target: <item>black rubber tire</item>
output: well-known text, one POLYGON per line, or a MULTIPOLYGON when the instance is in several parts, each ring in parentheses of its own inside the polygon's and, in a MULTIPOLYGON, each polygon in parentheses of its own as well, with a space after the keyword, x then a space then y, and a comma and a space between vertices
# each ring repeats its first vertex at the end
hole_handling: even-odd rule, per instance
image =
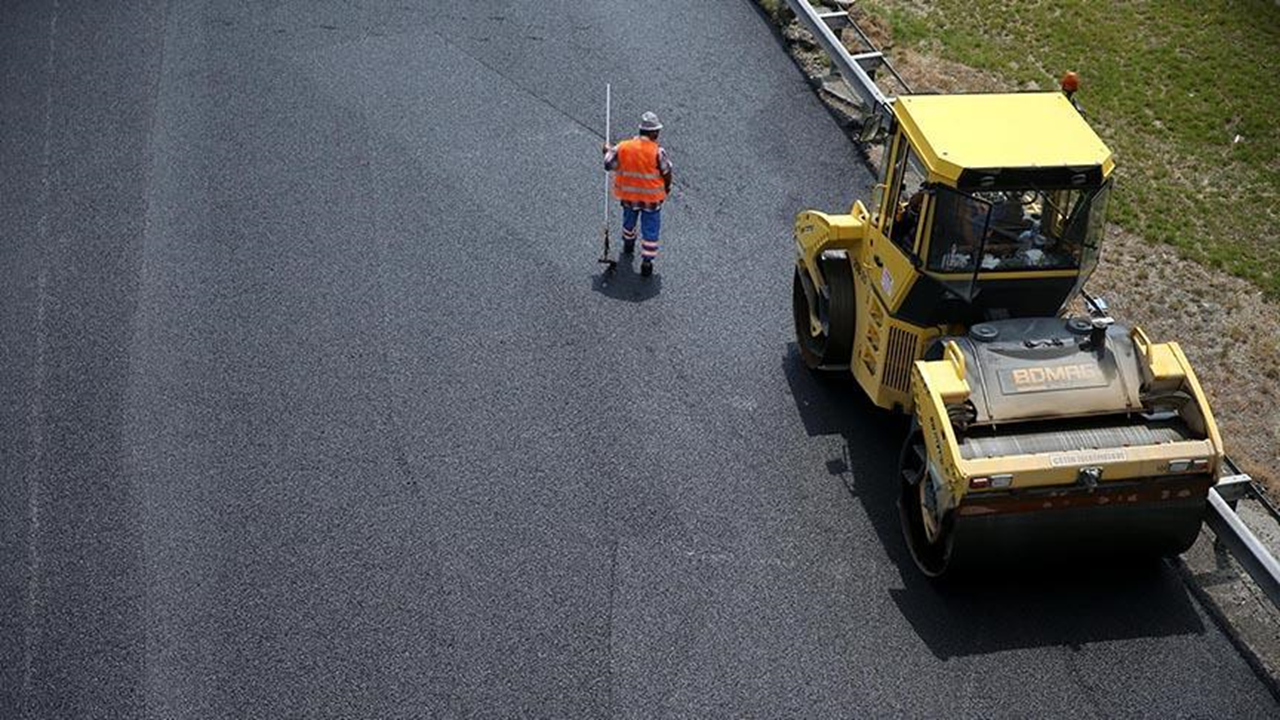
POLYGON ((926 576, 935 580, 942 580, 951 567, 954 547, 954 528, 951 515, 946 516, 939 525, 939 533, 934 542, 929 542, 921 512, 920 483, 928 481, 924 476, 927 471, 923 436, 913 421, 912 429, 903 445, 899 460, 898 474, 901 491, 898 505, 904 539, 917 568, 926 576))
POLYGON ((802 359, 811 370, 833 370, 847 368, 850 363, 856 322, 854 284, 850 265, 845 259, 824 263, 823 268, 829 294, 827 313, 828 323, 828 333, 816 337, 811 334, 809 316, 810 310, 801 275, 802 269, 797 265, 793 279, 793 314, 797 346, 802 359))

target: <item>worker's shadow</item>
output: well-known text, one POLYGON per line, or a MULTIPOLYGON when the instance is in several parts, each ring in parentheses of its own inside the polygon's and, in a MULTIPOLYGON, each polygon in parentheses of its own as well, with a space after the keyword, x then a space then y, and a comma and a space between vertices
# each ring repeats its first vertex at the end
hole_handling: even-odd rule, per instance
POLYGON ((660 294, 662 285, 662 275, 657 269, 650 277, 642 277, 635 268, 636 259, 632 256, 624 254, 619 257, 617 267, 611 271, 605 269, 606 265, 600 265, 601 271, 592 278, 592 290, 610 298, 632 302, 643 302, 660 294))
POLYGON ((1204 634, 1205 630, 1174 560, 1108 566, 1100 562, 1026 567, 992 567, 939 587, 919 573, 902 536, 898 511, 898 455, 909 426, 904 416, 875 408, 848 374, 824 377, 807 370, 793 343, 788 345, 782 359, 782 368, 808 436, 840 436, 845 440, 839 456, 800 472, 827 473, 860 502, 888 558, 896 565, 904 587, 887 589, 891 599, 920 638, 938 658, 979 655, 1013 649, 1056 646, 1077 647, 1090 643, 1122 639, 1204 634))

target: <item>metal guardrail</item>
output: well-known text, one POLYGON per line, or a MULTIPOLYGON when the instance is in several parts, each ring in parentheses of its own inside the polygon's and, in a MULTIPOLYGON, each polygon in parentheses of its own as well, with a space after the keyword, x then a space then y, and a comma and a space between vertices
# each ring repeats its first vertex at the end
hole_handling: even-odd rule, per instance
MULTIPOLYGON (((799 21, 814 37, 827 56, 833 72, 823 79, 823 90, 861 109, 863 113, 864 140, 871 139, 889 118, 894 97, 884 93, 874 81, 875 72, 882 67, 888 70, 906 93, 911 89, 848 13, 853 0, 785 0, 799 21), (844 28, 852 29, 857 35, 864 50, 854 53, 847 48, 837 33, 844 28)), ((1280 522, 1280 513, 1252 480, 1227 457, 1226 464, 1229 471, 1209 493, 1205 521, 1219 542, 1226 547, 1276 607, 1280 608, 1280 564, 1237 514, 1234 506, 1241 499, 1249 498, 1257 501, 1275 521, 1280 522)), ((1107 314, 1106 302, 1085 293, 1085 300, 1092 313, 1107 314)))
POLYGON ((1267 548, 1236 514, 1235 505, 1240 499, 1249 498, 1256 500, 1275 521, 1280 522, 1280 512, 1260 490, 1248 475, 1242 473, 1229 458, 1225 461, 1232 474, 1221 478, 1216 486, 1210 490, 1205 521, 1219 542, 1224 545, 1276 607, 1280 607, 1280 564, 1267 548))
POLYGON ((860 109, 865 140, 870 140, 891 122, 894 97, 885 93, 876 83, 875 74, 881 68, 886 69, 905 92, 910 92, 909 86, 848 13, 853 0, 828 0, 826 5, 820 0, 785 0, 797 19, 813 36, 828 58, 832 72, 823 80, 822 90, 860 109), (852 53, 838 35, 838 31, 849 27, 857 36, 862 49, 852 53))
POLYGON ((815 7, 809 0, 787 0, 788 5, 801 23, 814 37, 827 55, 833 67, 843 78, 848 87, 854 92, 868 110, 889 105, 893 100, 881 91, 867 70, 861 63, 871 60, 883 61, 883 55, 877 50, 871 50, 866 56, 855 58, 836 34, 836 27, 852 26, 852 21, 846 8, 832 10, 819 6, 815 7))

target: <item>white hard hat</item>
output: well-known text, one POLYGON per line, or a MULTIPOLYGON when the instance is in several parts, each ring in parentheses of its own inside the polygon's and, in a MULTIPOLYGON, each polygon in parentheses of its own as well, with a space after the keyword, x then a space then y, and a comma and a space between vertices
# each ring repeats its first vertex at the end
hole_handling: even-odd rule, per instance
POLYGON ((642 116, 639 128, 642 131, 660 131, 663 127, 657 115, 652 112, 645 112, 642 116))

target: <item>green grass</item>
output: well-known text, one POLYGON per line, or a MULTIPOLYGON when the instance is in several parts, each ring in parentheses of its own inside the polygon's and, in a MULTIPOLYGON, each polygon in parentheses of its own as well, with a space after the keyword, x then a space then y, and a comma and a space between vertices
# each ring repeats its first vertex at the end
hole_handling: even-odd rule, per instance
POLYGON ((1011 91, 1033 83, 1044 89, 1054 89, 1062 72, 1075 69, 1081 76, 1080 100, 1090 115, 1090 122, 1116 153, 1118 182, 1110 213, 1116 223, 1149 239, 1171 244, 1187 257, 1249 279, 1274 299, 1280 299, 1280 75, 1280 7, 1272 0, 1113 0, 936 0, 927 4, 890 0, 876 0, 863 7, 889 21, 896 43, 1005 77, 1011 91))

